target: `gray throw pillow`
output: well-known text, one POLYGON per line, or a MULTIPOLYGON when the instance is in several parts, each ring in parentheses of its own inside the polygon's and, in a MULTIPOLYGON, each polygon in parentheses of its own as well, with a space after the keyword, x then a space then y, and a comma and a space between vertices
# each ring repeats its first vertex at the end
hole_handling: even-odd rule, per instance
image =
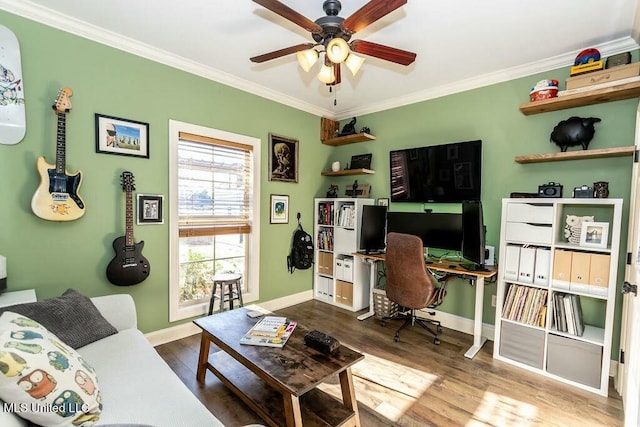
POLYGON ((32 303, 19 304, 0 308, 0 314, 6 311, 14 312, 30 318, 41 324, 65 343, 75 349, 79 348, 98 340, 117 333, 116 329, 104 318, 89 298, 72 289, 68 289, 62 296, 43 300, 32 303))

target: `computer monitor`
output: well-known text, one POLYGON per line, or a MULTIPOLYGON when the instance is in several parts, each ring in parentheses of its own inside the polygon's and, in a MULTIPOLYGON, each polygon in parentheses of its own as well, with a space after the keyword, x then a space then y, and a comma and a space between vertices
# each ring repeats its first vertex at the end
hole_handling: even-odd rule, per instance
POLYGON ((485 257, 485 228, 483 220, 483 216, 482 205, 480 201, 464 201, 462 204, 462 229, 463 233, 462 248, 462 258, 474 264, 469 267, 479 270, 484 269, 485 257))
POLYGON ((462 244, 462 215, 454 213, 441 213, 401 212, 387 212, 387 232, 395 232, 415 235, 421 238, 423 243, 423 247, 428 248, 460 251, 462 244))
POLYGON ((375 253, 379 253, 384 251, 386 246, 386 221, 387 207, 376 205, 364 205, 362 213, 361 233, 360 238, 360 251, 368 254, 375 253))

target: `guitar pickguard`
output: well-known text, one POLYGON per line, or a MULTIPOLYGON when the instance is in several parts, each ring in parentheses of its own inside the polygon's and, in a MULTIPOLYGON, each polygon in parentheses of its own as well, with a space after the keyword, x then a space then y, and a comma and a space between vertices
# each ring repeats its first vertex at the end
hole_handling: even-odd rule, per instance
POLYGON ((48 169, 49 183, 49 192, 54 202, 67 202, 68 198, 72 199, 80 209, 84 209, 84 203, 77 194, 77 190, 81 181, 81 173, 79 172, 75 175, 57 174, 55 169, 48 169))

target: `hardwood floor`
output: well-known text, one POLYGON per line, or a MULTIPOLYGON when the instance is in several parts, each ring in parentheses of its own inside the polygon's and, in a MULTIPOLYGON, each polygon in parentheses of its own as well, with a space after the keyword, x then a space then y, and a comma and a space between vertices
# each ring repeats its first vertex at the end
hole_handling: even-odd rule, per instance
MULTIPOLYGON (((516 368, 492 358, 492 342, 487 342, 473 360, 465 358, 464 353, 472 343, 472 336, 447 329, 440 335, 441 345, 435 346, 427 332, 416 326, 402 330, 398 344, 392 340, 399 321, 389 321, 384 328, 375 317, 359 322, 356 314, 316 301, 311 301, 277 311, 278 314, 292 318, 311 329, 318 329, 336 338, 341 342, 365 354, 367 358, 352 367, 362 426, 544 426, 623 426, 622 400, 612 386, 607 399, 516 368)), ((200 336, 196 335, 156 347, 158 352, 199 399, 228 427, 263 422, 209 372, 203 387, 195 380, 200 336)), ((340 386, 337 376, 335 380, 321 386, 322 390, 340 397, 340 386)))

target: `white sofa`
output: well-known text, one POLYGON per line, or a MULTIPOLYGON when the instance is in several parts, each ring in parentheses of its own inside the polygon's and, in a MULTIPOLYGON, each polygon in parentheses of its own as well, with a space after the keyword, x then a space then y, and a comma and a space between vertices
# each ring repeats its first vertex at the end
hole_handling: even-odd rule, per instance
MULTIPOLYGON (((105 318, 117 329, 118 333, 99 340, 78 349, 81 356, 95 369, 102 397, 103 409, 96 426, 109 425, 113 426, 140 425, 159 427, 194 426, 202 427, 223 426, 181 381, 159 355, 137 328, 137 320, 134 302, 130 295, 119 294, 93 298, 91 300, 105 318)), ((28 425, 26 421, 14 414, 5 412, 0 403, 0 427, 23 427, 28 425)))

